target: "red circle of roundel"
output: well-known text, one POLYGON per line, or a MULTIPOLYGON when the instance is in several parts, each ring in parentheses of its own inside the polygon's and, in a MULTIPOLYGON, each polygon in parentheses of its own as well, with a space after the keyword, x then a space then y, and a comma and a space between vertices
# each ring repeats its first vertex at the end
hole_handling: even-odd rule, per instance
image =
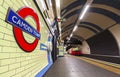
MULTIPOLYGON (((33 43, 28 43, 24 38, 22 30, 18 28, 15 26, 13 27, 13 31, 15 38, 17 42, 20 47, 21 48, 26 52, 32 52, 36 47, 38 43, 39 39, 37 38, 36 37, 33 43)), ((36 23, 37 31, 40 32, 40 28, 39 19, 37 15, 34 11, 35 10, 30 9, 32 8, 27 7, 20 9, 17 13, 24 19, 28 16, 32 16, 34 19, 36 23)))

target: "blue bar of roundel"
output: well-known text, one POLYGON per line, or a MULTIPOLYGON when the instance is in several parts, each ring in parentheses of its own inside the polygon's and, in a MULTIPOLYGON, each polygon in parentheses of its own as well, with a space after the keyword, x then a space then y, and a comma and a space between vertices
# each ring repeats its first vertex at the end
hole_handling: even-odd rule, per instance
POLYGON ((39 39, 40 39, 40 33, 36 31, 33 27, 22 18, 11 9, 9 9, 8 15, 6 21, 7 19, 7 23, 8 22, 14 26, 18 27, 19 28, 23 31, 24 31, 29 34, 39 39), (17 17, 18 21, 19 20, 28 26, 32 31, 32 32, 27 31, 24 27, 25 26, 21 26, 13 21, 12 18, 13 16, 17 17))

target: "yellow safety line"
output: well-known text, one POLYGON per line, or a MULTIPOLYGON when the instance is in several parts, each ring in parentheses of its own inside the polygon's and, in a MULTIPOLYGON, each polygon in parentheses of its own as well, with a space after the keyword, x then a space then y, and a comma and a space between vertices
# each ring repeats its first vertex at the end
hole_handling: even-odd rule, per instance
POLYGON ((107 70, 115 73, 120 75, 120 69, 118 68, 112 67, 108 65, 100 63, 101 62, 96 62, 92 60, 89 60, 87 57, 87 59, 83 57, 74 57, 80 59, 89 63, 97 66, 107 70))
POLYGON ((120 69, 120 65, 118 64, 108 62, 95 59, 85 57, 81 57, 83 58, 97 62, 107 65, 112 66, 112 67, 120 69))

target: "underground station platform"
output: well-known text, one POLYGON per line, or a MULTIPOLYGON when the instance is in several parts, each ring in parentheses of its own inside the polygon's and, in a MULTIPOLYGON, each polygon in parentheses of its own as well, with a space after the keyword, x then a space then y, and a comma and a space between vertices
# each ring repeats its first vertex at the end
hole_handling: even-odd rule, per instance
POLYGON ((106 63, 102 61, 89 58, 79 56, 75 56, 67 55, 66 56, 58 58, 56 62, 53 65, 46 73, 43 77, 120 77, 120 68, 119 70, 120 65, 116 65, 111 63, 106 62, 106 63), (114 67, 114 65, 117 66, 119 67, 114 67))

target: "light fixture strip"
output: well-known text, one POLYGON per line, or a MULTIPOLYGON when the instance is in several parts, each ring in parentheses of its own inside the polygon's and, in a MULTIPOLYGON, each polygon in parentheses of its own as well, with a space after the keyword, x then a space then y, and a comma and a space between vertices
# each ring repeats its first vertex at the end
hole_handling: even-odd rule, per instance
POLYGON ((83 8, 82 13, 80 13, 79 18, 77 21, 73 30, 70 36, 70 39, 73 35, 73 31, 74 33, 78 27, 79 26, 75 26, 78 25, 79 25, 80 22, 83 18, 88 9, 89 9, 90 5, 93 1, 94 0, 88 0, 84 6, 84 10, 83 8))
POLYGON ((73 30, 74 33, 77 29, 78 27, 79 26, 75 26, 73 30))
POLYGON ((70 36, 70 39, 73 35, 72 33, 70 36))
POLYGON ((85 14, 90 6, 91 5, 86 5, 86 6, 83 11, 79 19, 82 20, 85 14))

